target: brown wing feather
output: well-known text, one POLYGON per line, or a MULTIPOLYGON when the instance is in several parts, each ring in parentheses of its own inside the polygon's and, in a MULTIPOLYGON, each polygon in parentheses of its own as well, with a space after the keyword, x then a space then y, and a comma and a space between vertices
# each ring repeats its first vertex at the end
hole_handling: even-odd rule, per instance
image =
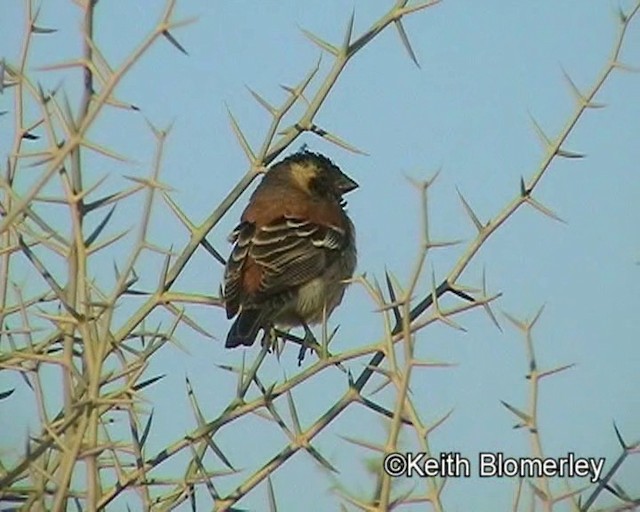
POLYGON ((278 294, 289 289, 293 289, 321 275, 333 259, 332 253, 336 253, 344 241, 344 233, 339 229, 329 226, 321 226, 302 219, 287 217, 256 231, 248 254, 256 263, 265 269, 257 296, 270 296, 278 294), (324 243, 325 239, 330 240, 330 244, 324 243))
POLYGON ((225 298, 227 314, 229 318, 236 314, 241 304, 248 300, 255 304, 282 294, 320 276, 338 255, 340 250, 346 242, 345 231, 335 226, 321 226, 302 219, 288 217, 284 217, 257 230, 253 224, 246 222, 242 224, 234 231, 236 243, 229 259, 225 276, 225 298))
POLYGON ((287 193, 274 195, 273 190, 267 192, 259 186, 242 216, 242 221, 229 238, 235 244, 226 266, 224 292, 227 316, 231 318, 236 314, 242 304, 258 304, 268 299, 273 299, 321 275, 348 241, 349 224, 340 205, 327 201, 310 201, 308 196, 296 190, 287 189, 287 193))
POLYGON ((226 313, 228 318, 232 317, 236 314, 243 299, 244 290, 246 283, 244 277, 247 258, 255 228, 254 224, 247 222, 241 222, 236 228, 230 236, 230 240, 236 243, 235 244, 227 262, 224 279, 224 293, 226 313))

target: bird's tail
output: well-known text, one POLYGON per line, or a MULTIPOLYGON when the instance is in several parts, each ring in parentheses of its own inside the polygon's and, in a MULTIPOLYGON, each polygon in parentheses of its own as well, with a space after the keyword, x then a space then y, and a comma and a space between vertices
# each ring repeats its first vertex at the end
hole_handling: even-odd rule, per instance
POLYGON ((263 325, 264 310, 258 309, 244 309, 238 316, 231 327, 227 336, 225 347, 232 348, 242 345, 247 346, 251 346, 254 342, 259 330, 263 325))

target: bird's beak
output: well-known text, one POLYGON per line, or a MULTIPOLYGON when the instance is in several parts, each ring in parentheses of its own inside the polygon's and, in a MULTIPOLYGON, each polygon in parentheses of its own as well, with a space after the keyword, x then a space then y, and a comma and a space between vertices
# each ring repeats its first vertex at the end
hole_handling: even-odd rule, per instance
POLYGON ((342 172, 337 184, 337 186, 341 194, 345 194, 354 190, 360 186, 353 180, 343 173, 342 172))

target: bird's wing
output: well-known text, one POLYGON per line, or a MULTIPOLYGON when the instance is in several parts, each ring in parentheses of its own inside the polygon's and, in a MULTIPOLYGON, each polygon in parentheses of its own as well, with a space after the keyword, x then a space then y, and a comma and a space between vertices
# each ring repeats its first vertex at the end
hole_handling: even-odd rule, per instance
POLYGON ((231 318, 237 313, 243 293, 242 292, 242 279, 243 269, 248 256, 249 247, 255 230, 255 226, 252 222, 242 221, 234 230, 229 237, 229 241, 235 245, 227 261, 224 278, 224 290, 223 292, 227 317, 231 318))
POLYGON ((348 241, 345 230, 337 226, 320 224, 296 217, 284 216, 258 228, 252 223, 244 222, 240 224, 233 234, 235 245, 228 262, 225 277, 225 296, 228 316, 233 316, 237 310, 243 294, 253 295, 253 300, 260 302, 268 297, 274 297, 291 290, 323 274, 325 270, 335 259, 348 241))
POLYGON ((331 263, 345 243, 345 232, 340 227, 315 224, 307 220, 292 218, 283 218, 258 230, 254 235, 249 253, 253 260, 264 269, 259 292, 267 295, 276 294, 282 291, 299 286, 321 275, 331 263))

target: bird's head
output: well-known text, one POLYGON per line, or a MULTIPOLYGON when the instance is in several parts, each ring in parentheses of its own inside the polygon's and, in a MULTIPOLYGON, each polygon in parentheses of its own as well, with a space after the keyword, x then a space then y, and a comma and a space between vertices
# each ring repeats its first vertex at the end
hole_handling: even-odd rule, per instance
POLYGON ((330 197, 340 201, 343 195, 358 188, 358 184, 343 172, 328 158, 323 155, 304 150, 291 155, 274 166, 270 173, 286 173, 288 180, 293 184, 310 195, 318 197, 330 197))

